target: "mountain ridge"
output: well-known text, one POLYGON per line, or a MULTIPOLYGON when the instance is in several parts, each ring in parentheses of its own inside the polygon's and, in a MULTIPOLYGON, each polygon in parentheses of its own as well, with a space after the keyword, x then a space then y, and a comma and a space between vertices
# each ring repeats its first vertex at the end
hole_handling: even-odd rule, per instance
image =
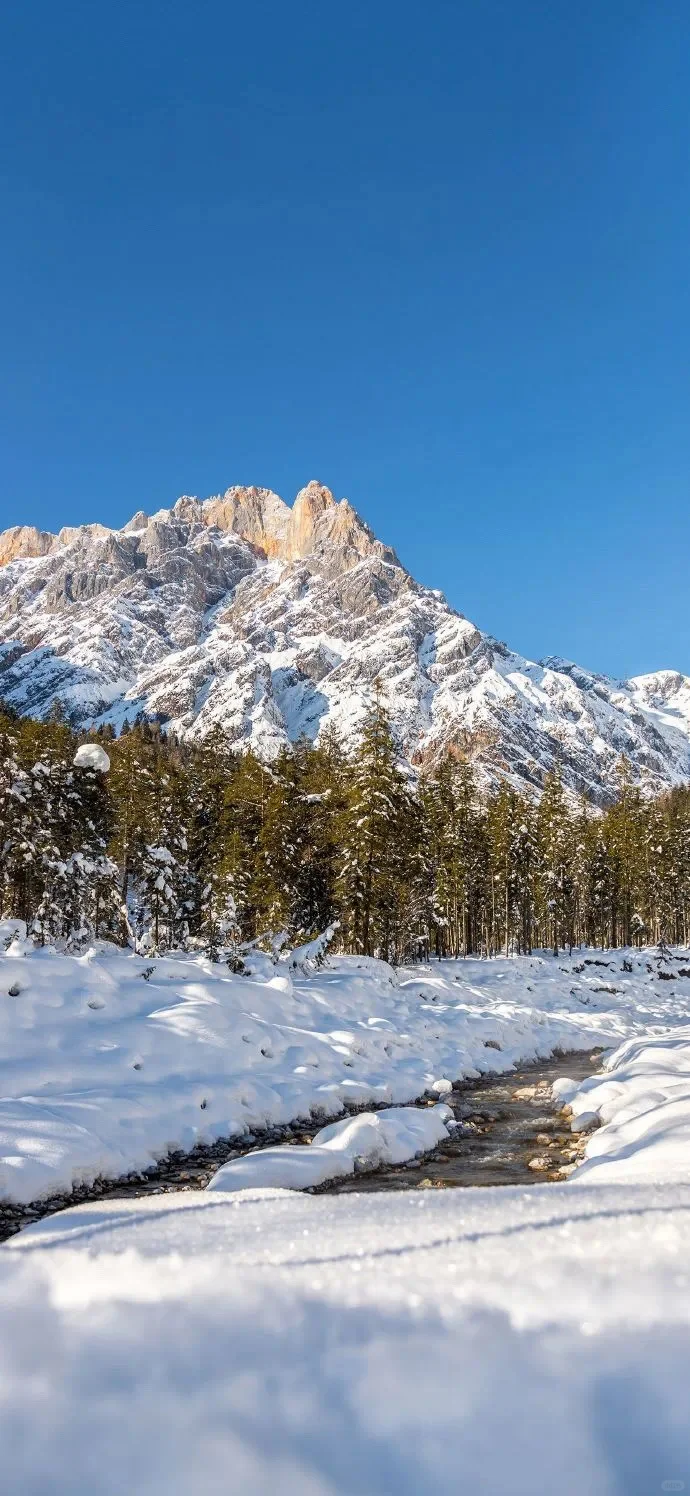
POLYGON ((391 547, 382 546, 346 498, 336 502, 330 490, 315 479, 297 493, 293 506, 289 505, 270 489, 238 486, 227 489, 224 494, 201 500, 195 496, 181 495, 170 509, 159 509, 151 516, 140 510, 122 527, 107 527, 98 522, 63 528, 57 532, 43 531, 32 525, 16 525, 0 533, 0 568, 17 559, 31 559, 56 553, 83 539, 101 540, 121 534, 135 534, 162 520, 173 518, 231 532, 262 550, 268 559, 278 558, 287 561, 302 559, 320 542, 327 540, 342 544, 352 543, 356 537, 387 555, 397 565, 401 564, 391 547))
POLYGON ((327 723, 334 725, 348 745, 356 740, 379 681, 389 707, 401 752, 413 764, 449 750, 466 754, 476 763, 481 780, 490 784, 503 775, 537 795, 547 771, 559 762, 567 789, 605 804, 614 794, 617 763, 623 753, 651 793, 690 778, 690 679, 668 669, 619 681, 556 657, 530 662, 450 608, 442 593, 422 586, 349 504, 313 479, 289 506, 270 489, 236 486, 204 500, 186 495, 150 516, 140 509, 120 530, 97 523, 50 532, 17 525, 0 534, 0 694, 16 710, 42 718, 59 698, 74 724, 91 728, 109 722, 117 729, 143 712, 183 735, 201 735, 221 724, 237 748, 249 742, 267 759, 304 733, 314 739, 327 723))

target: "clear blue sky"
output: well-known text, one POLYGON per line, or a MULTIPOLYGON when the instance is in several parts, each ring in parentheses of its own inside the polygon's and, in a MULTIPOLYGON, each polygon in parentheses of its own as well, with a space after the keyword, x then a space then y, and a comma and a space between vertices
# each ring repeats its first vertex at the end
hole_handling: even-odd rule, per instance
POLYGON ((1 524, 121 523, 140 506, 151 511, 185 491, 205 495, 237 482, 270 485, 288 499, 312 476, 347 496, 416 574, 480 624, 534 657, 556 652, 618 675, 669 665, 690 671, 686 581, 690 460, 690 8, 685 0, 348 0, 348 5, 218 0, 17 1, 5 7, 0 25, 1 524))

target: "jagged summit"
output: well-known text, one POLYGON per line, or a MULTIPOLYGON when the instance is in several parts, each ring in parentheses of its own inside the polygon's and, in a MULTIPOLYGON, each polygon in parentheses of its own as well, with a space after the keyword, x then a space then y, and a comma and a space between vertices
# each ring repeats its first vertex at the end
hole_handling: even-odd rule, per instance
POLYGON ((375 553, 399 566, 395 552, 379 543, 346 498, 336 502, 331 490, 314 479, 297 493, 292 508, 270 489, 237 486, 227 489, 226 493, 203 500, 184 495, 169 509, 162 509, 150 516, 140 509, 119 531, 97 523, 63 528, 56 534, 29 526, 15 526, 0 534, 0 567, 21 558, 36 558, 52 554, 81 542, 120 534, 137 535, 150 528, 176 522, 186 525, 203 525, 236 535, 256 547, 267 559, 278 558, 286 561, 301 560, 330 545, 340 546, 353 562, 375 553))
POLYGON ((266 758, 303 734, 315 738, 326 724, 334 724, 347 743, 356 740, 378 681, 383 685, 403 753, 416 764, 449 749, 470 755, 487 781, 504 774, 537 793, 547 770, 560 763, 567 786, 603 802, 613 794, 617 763, 624 752, 651 791, 690 778, 690 680, 671 669, 619 682, 555 657, 531 663, 482 632, 448 605, 442 594, 419 585, 349 504, 314 479, 298 492, 292 507, 267 488, 236 486, 206 500, 183 495, 171 507, 149 515, 141 509, 119 530, 96 523, 49 532, 18 525, 0 534, 0 694, 19 711, 44 717, 58 698, 76 724, 122 723, 144 712, 183 734, 202 735, 219 723, 237 746, 249 742, 266 758))

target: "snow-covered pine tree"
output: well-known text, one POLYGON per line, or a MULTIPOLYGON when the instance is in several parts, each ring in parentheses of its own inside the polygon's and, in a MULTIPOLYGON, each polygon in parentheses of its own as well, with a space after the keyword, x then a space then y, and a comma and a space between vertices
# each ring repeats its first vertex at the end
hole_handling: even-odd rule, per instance
POLYGON ((73 848, 74 830, 79 821, 79 798, 73 778, 74 739, 60 711, 56 710, 46 724, 27 723, 22 738, 29 785, 23 804, 21 849, 24 866, 23 892, 24 916, 36 942, 43 944, 69 939, 74 914, 69 897, 68 862, 73 848))
POLYGON ((0 915, 19 915, 18 900, 22 869, 22 858, 20 849, 23 806, 31 788, 29 778, 20 765, 18 754, 18 738, 15 721, 3 711, 0 715, 0 915))
POLYGON ((107 852, 113 826, 113 810, 108 781, 111 760, 102 744, 93 742, 79 745, 74 757, 70 791, 74 811, 70 839, 73 849, 66 858, 63 871, 64 930, 68 944, 75 946, 90 938, 118 938, 120 922, 119 868, 107 852))
POLYGON ((139 728, 126 725, 126 729, 109 748, 111 763, 109 779, 114 815, 109 851, 119 868, 119 937, 124 945, 132 937, 132 921, 135 916, 136 885, 149 835, 148 831, 152 745, 139 728))
POLYGON ((171 747, 154 732, 136 727, 128 735, 127 756, 136 752, 135 734, 140 739, 136 764, 137 776, 133 794, 128 800, 126 824, 119 827, 116 839, 121 855, 126 857, 126 879, 128 894, 128 919, 139 949, 154 952, 186 944, 192 904, 186 828, 189 822, 188 787, 185 774, 171 747))

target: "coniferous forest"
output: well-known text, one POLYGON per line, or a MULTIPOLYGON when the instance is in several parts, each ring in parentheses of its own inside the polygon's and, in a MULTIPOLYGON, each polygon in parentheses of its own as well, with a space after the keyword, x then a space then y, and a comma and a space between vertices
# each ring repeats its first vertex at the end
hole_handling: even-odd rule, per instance
POLYGON ((0 897, 3 917, 22 918, 38 944, 56 941, 73 949, 96 936, 152 952, 185 946, 232 960, 245 944, 283 934, 297 944, 336 924, 335 948, 401 962, 422 957, 529 951, 534 948, 688 942, 690 935, 690 788, 677 788, 658 798, 646 798, 623 758, 619 764, 617 801, 603 812, 566 796, 557 771, 548 776, 539 804, 520 795, 507 781, 482 798, 471 763, 449 756, 412 779, 401 767, 386 712, 380 703, 373 708, 356 753, 348 756, 328 731, 316 746, 304 740, 267 766, 251 752, 231 753, 220 730, 195 743, 171 740, 154 724, 139 721, 116 738, 109 729, 91 736, 110 756, 110 772, 74 765, 75 753, 83 741, 56 712, 48 723, 0 714, 0 897))

